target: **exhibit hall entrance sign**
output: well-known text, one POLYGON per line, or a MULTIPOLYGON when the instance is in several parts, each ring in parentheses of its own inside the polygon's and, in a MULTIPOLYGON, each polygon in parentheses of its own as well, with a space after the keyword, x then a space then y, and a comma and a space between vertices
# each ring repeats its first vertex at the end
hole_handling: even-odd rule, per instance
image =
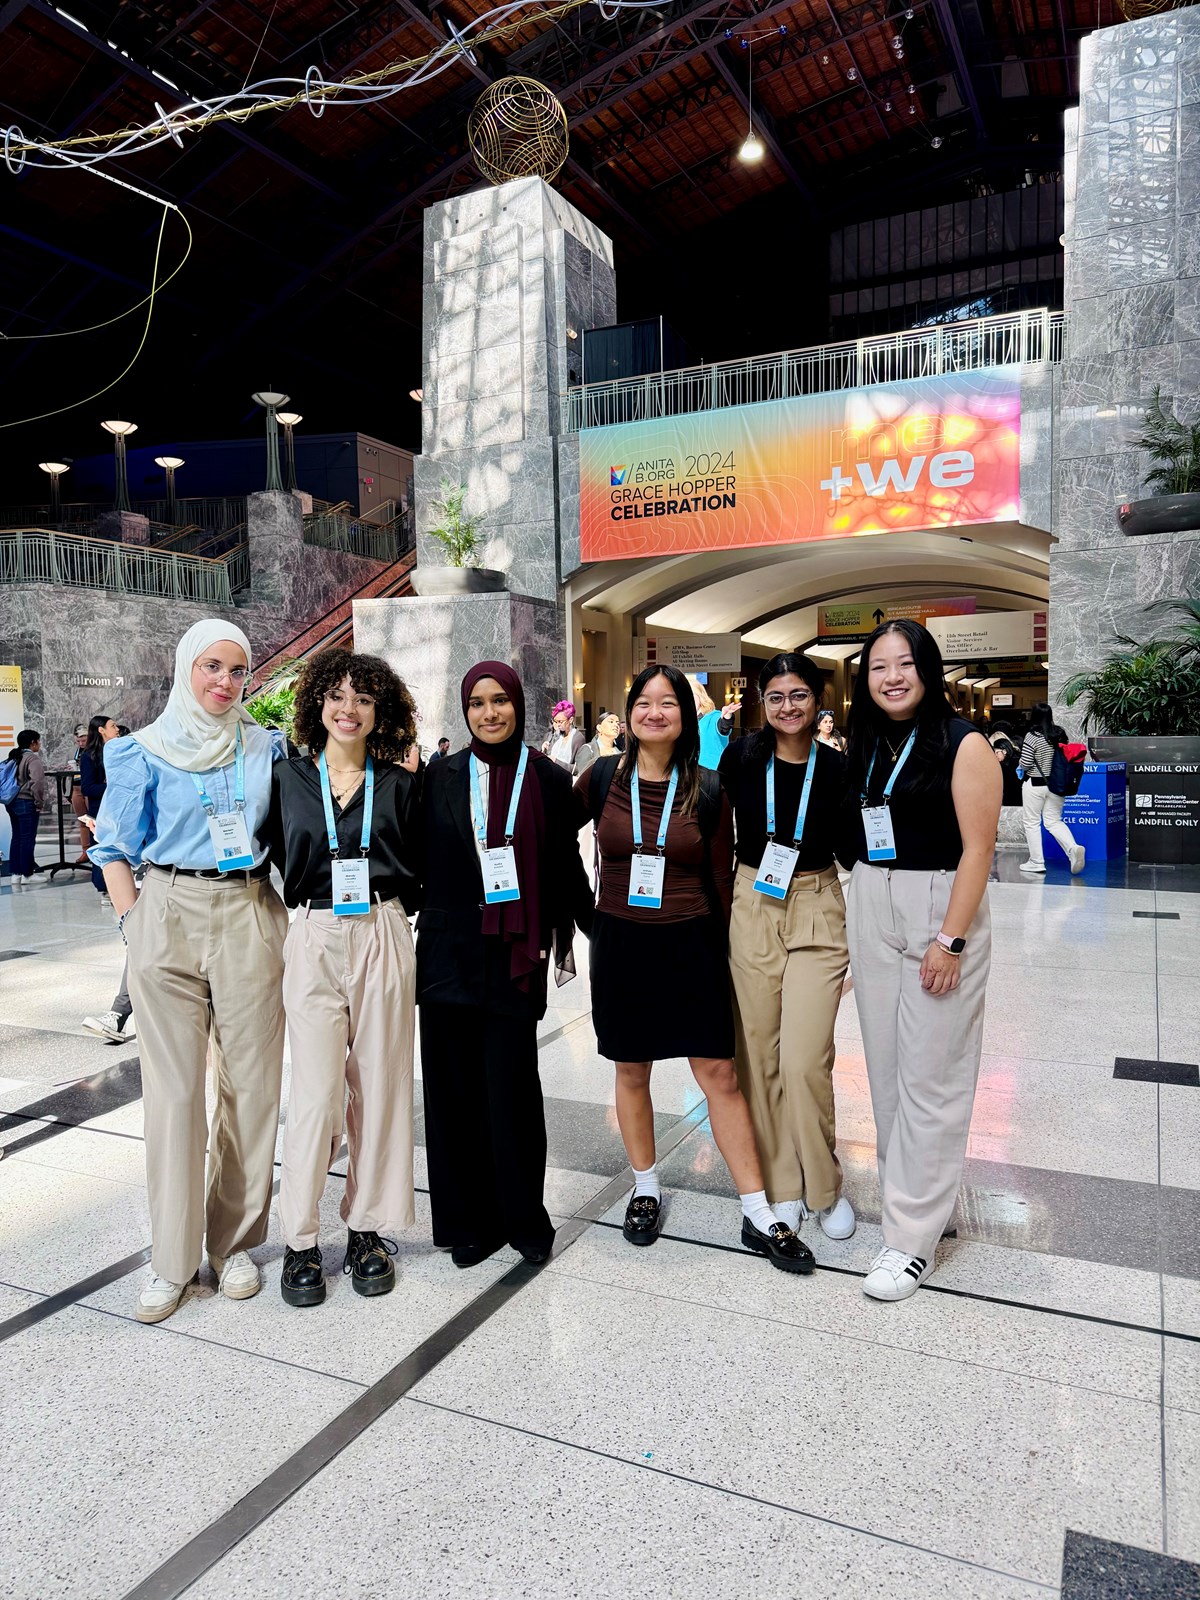
POLYGON ((765 546, 879 533, 1018 520, 1020 495, 1020 367, 998 367, 592 429, 580 432, 581 557, 590 562, 765 546))

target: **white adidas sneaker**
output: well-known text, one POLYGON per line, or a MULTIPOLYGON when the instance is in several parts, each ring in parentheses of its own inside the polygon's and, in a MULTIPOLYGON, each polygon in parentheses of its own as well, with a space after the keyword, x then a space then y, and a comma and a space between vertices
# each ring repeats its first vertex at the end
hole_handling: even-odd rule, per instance
POLYGON ((910 1297, 930 1275, 933 1269, 933 1262, 885 1247, 876 1257, 862 1285, 864 1294, 880 1301, 898 1301, 910 1297))

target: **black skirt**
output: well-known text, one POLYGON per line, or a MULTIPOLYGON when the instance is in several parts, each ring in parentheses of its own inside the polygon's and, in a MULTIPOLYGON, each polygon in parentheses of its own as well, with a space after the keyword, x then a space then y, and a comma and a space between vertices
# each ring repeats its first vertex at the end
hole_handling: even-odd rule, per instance
POLYGON ((590 941, 592 1013, 599 1053, 612 1061, 644 1062, 680 1057, 727 1059, 734 1055, 734 1026, 727 949, 727 932, 722 920, 713 916, 666 924, 621 918, 597 911, 590 941))

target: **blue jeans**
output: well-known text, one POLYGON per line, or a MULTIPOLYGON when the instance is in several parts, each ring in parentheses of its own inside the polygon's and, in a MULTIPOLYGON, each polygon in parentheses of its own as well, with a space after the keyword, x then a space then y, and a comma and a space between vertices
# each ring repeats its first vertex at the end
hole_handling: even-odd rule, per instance
POLYGON ((34 848, 37 829, 38 814, 32 798, 20 797, 7 804, 12 827, 11 859, 10 870, 14 875, 27 876, 34 872, 34 848))

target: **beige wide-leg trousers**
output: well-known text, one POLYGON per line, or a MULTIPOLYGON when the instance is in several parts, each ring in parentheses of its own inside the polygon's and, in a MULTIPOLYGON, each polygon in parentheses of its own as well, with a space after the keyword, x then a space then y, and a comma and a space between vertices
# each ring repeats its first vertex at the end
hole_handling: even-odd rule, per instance
POLYGON ((836 1156, 833 1080, 835 1022, 848 961, 845 905, 836 869, 794 876, 782 902, 754 890, 755 868, 740 865, 735 879, 729 945, 735 1004, 737 1074, 752 1117, 769 1202, 803 1199, 811 1210, 830 1208, 839 1196, 843 1174, 836 1156))
POLYGON ((413 1180, 413 1100, 415 953, 409 922, 399 901, 390 899, 360 916, 335 916, 332 911, 300 907, 287 937, 283 991, 289 1034, 291 1073, 279 1200, 280 1218, 286 1244, 302 1250, 318 1244, 318 1208, 328 1172, 342 1138, 344 1104, 349 1162, 340 1216, 354 1232, 391 1232, 410 1226, 415 1219, 413 1180))
POLYGON ((849 888, 848 925, 850 956, 876 1129, 884 1245, 930 1261, 953 1214, 962 1175, 981 1055, 985 997, 991 954, 990 916, 986 893, 967 935, 959 986, 936 997, 921 987, 919 967, 931 942, 943 925, 955 873, 899 870, 859 862, 854 867, 849 888))
POLYGON ((171 1282, 187 1283, 199 1267, 205 1241, 210 1255, 221 1258, 262 1243, 267 1235, 280 1096, 284 1034, 281 987, 287 912, 267 877, 249 881, 244 873, 203 880, 152 867, 124 927, 128 944, 128 988, 137 1015, 144 1107, 145 1143, 154 1271, 171 1282), (205 1083, 210 1044, 217 1099, 210 1133, 207 1121, 205 1083), (209 1146, 207 1192, 204 1183, 206 1142, 209 1146))

